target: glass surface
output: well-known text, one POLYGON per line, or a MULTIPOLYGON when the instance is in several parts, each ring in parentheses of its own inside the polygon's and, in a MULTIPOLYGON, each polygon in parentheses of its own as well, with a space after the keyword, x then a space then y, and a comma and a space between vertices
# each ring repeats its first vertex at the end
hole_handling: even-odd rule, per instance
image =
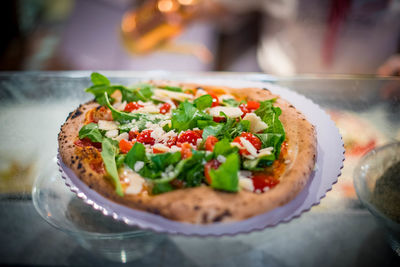
MULTIPOLYGON (((131 84, 141 80, 166 79, 189 80, 193 78, 263 81, 285 86, 306 96, 331 114, 343 136, 347 152, 342 175, 321 203, 299 218, 263 231, 232 237, 199 239, 176 236, 167 236, 159 242, 156 237, 154 251, 140 253, 140 257, 130 263, 133 265, 168 266, 219 266, 223 265, 238 266, 248 265, 257 266, 320 266, 333 262, 338 266, 399 266, 400 262, 386 242, 384 233, 377 225, 373 217, 358 201, 353 185, 353 172, 362 155, 372 148, 392 142, 399 138, 400 132, 400 79, 359 76, 320 76, 274 77, 258 73, 173 73, 162 71, 147 72, 101 72, 110 77, 112 83, 131 84)), ((17 168, 10 168, 18 175, 9 177, 25 177, 28 181, 45 172, 57 153, 57 134, 67 115, 80 104, 93 98, 82 90, 90 84, 89 72, 8 72, 0 74, 0 150, 2 157, 11 157, 13 151, 20 151, 16 157, 20 166, 32 166, 34 171, 30 174, 22 172, 17 168)), ((0 214, 1 244, 7 244, 0 247, 0 263, 12 265, 79 265, 83 266, 98 265, 115 266, 101 257, 96 249, 82 250, 80 243, 91 247, 97 241, 92 234, 106 236, 109 229, 82 228, 71 221, 53 221, 53 223, 65 223, 70 230, 63 232, 49 225, 36 213, 31 200, 31 186, 16 189, 8 188, 0 193, 0 214), (81 239, 74 237, 75 231, 82 235, 81 239)), ((76 208, 86 216, 84 225, 89 226, 100 218, 97 213, 82 206, 68 192, 62 206, 70 202, 70 210, 76 208)), ((53 181, 61 182, 50 172, 43 181, 52 190, 39 192, 39 197, 55 197, 48 193, 69 189, 50 186, 53 181)), ((57 214, 57 210, 51 210, 52 214, 57 214)), ((136 239, 132 236, 127 243, 136 239)), ((122 228, 122 232, 131 231, 122 228)))
POLYGON ((379 224, 386 230, 389 242, 393 249, 400 257, 400 228, 399 195, 400 187, 399 189, 400 173, 397 171, 390 171, 391 175, 388 175, 388 171, 396 164, 400 164, 400 143, 392 143, 371 151, 361 159, 354 173, 354 183, 358 196, 364 205, 376 218, 379 224))
POLYGON ((141 230, 134 227, 130 227, 123 223, 103 215, 85 203, 69 190, 61 177, 55 157, 47 166, 43 168, 39 176, 35 181, 32 193, 32 200, 37 212, 49 223, 56 228, 70 235, 83 247, 110 260, 125 263, 141 257, 145 254, 149 253, 161 242, 164 237, 163 235, 141 230))

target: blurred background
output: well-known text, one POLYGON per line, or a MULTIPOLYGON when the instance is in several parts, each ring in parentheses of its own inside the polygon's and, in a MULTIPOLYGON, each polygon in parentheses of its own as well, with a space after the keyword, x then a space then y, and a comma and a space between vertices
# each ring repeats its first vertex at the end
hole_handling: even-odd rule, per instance
POLYGON ((0 1, 1 38, 0 47, 0 70, 147 70, 263 72, 276 75, 317 74, 364 74, 398 75, 400 67, 400 0, 258 0, 57 0, 29 0, 9 1, 0 1))

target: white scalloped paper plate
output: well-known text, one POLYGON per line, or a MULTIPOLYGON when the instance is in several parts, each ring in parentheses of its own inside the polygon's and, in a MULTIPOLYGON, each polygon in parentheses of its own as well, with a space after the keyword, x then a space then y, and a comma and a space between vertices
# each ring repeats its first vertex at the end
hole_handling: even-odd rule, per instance
POLYGON ((70 169, 65 166, 58 154, 58 166, 67 186, 80 198, 95 209, 101 211, 104 215, 111 216, 115 219, 140 228, 162 233, 177 234, 192 236, 211 236, 234 235, 241 233, 248 233, 252 231, 274 226, 282 222, 287 222, 307 211, 313 206, 319 204, 321 200, 337 181, 343 167, 344 155, 344 148, 341 136, 335 125, 328 115, 317 105, 310 100, 288 89, 268 83, 234 80, 214 79, 202 80, 190 79, 190 82, 214 85, 221 85, 240 88, 251 87, 268 88, 272 93, 280 95, 284 99, 288 101, 305 115, 309 122, 315 125, 317 134, 317 154, 316 167, 309 182, 296 198, 287 204, 268 212, 242 221, 229 223, 216 223, 208 225, 197 225, 173 221, 154 214, 129 208, 108 200, 84 184, 70 169))

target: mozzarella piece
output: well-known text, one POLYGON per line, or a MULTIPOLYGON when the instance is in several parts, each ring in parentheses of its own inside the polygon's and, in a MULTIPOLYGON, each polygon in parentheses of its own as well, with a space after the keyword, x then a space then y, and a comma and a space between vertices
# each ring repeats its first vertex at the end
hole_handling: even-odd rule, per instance
POLYGON ((240 137, 241 144, 243 145, 245 149, 249 152, 251 156, 257 157, 257 149, 246 139, 242 137, 240 137))
POLYGON ((178 100, 179 101, 183 101, 187 99, 191 100, 195 97, 193 95, 179 92, 175 92, 167 90, 159 89, 155 89, 153 92, 154 94, 152 98, 156 100, 166 101, 170 99, 178 100))
POLYGON ((257 133, 266 129, 268 126, 266 123, 261 120, 261 118, 254 113, 248 113, 243 117, 243 121, 244 120, 250 121, 250 132, 255 133, 257 133))
POLYGON ((209 94, 204 90, 202 89, 198 89, 196 92, 195 97, 197 98, 201 96, 209 94))
POLYGON ((115 130, 108 130, 105 134, 105 136, 109 138, 113 138, 117 137, 119 132, 118 129, 113 129, 115 130))
POLYGON ((129 180, 129 185, 125 190, 125 194, 134 194, 134 195, 138 194, 142 191, 144 183, 145 183, 145 179, 135 172, 127 168, 122 168, 120 171, 120 177, 125 180, 129 180))
POLYGON ((235 118, 240 117, 243 113, 240 108, 236 107, 228 107, 222 106, 218 106, 209 109, 209 114, 213 116, 214 117, 219 117, 221 116, 220 113, 221 112, 225 113, 229 118, 235 118))
POLYGON ((120 111, 123 111, 125 108, 127 104, 127 102, 125 101, 121 102, 116 102, 113 106, 114 108, 120 111))
POLYGON ((98 122, 98 126, 100 130, 104 130, 108 131, 109 130, 113 130, 118 129, 118 123, 114 121, 99 120, 98 122))

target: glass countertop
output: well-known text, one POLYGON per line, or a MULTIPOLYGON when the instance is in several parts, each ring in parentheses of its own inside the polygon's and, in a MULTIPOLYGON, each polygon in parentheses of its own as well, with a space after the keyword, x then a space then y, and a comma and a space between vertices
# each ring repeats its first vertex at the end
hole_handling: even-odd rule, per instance
MULTIPOLYGON (((151 79, 187 80, 194 79, 219 79, 258 81, 271 83, 286 87, 308 97, 330 114, 342 134, 346 150, 346 159, 341 177, 321 203, 292 221, 262 231, 221 238, 202 238, 175 236, 167 236, 149 253, 143 255, 129 264, 136 266, 150 265, 175 266, 266 266, 318 266, 322 265, 349 266, 399 266, 400 261, 386 241, 384 233, 369 212, 361 206, 353 188, 353 171, 361 156, 371 149, 400 139, 400 78, 360 76, 322 76, 312 75, 289 77, 278 77, 257 73, 219 73, 211 72, 193 73, 160 71, 140 72, 118 71, 103 71, 112 83, 130 84, 151 79)), ((67 72, 0 72, 0 226, 1 232, 0 263, 14 265, 49 265, 114 266, 116 263, 103 258, 92 251, 82 248, 75 238, 47 224, 35 211, 31 198, 32 185, 36 177, 57 154, 57 135, 60 127, 70 112, 80 104, 92 98, 82 90, 90 84, 90 71, 71 71, 67 72)))

